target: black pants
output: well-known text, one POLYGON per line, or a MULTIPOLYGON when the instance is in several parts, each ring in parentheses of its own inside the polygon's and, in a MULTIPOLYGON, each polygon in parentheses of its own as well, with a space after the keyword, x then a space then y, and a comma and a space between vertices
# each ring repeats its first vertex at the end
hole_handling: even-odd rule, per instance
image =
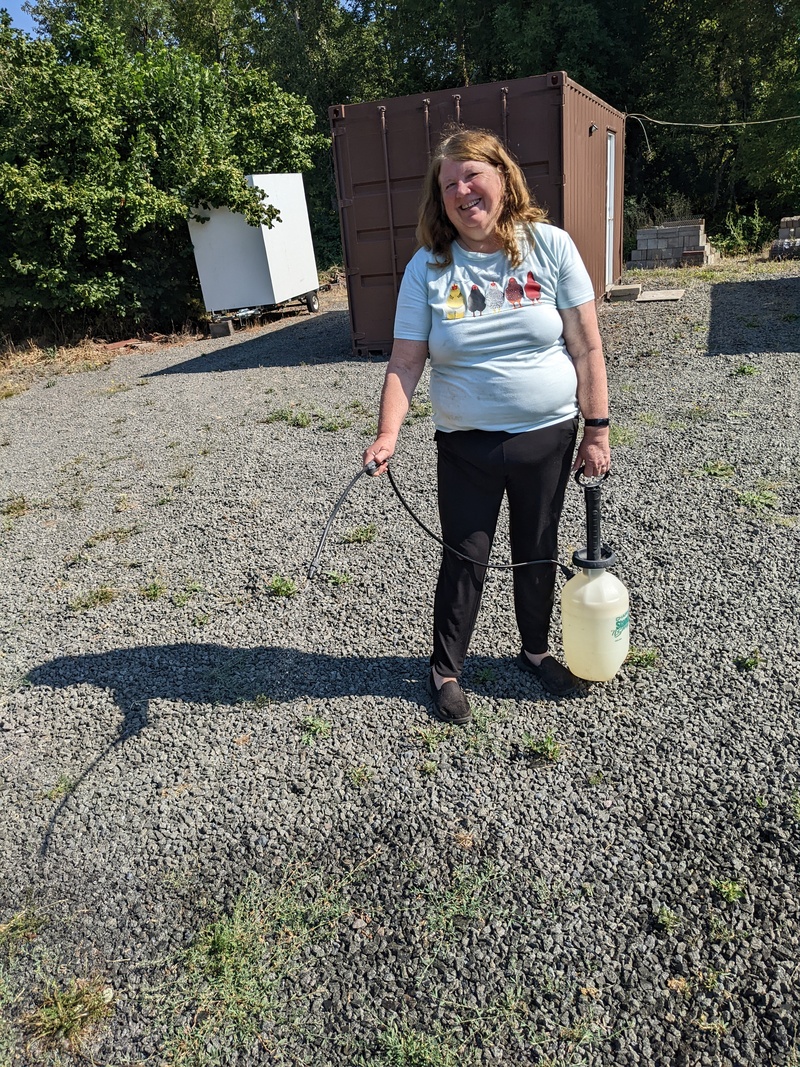
MULTIPOLYGON (((483 564, 488 562, 504 492, 508 494, 512 562, 557 558, 559 523, 574 450, 578 419, 570 419, 547 428, 518 434, 482 431, 437 432, 438 462, 438 501, 442 536, 445 543, 483 564)), ((487 567, 466 562, 450 551, 444 550, 434 602, 434 636, 432 664, 443 676, 460 677, 477 616, 487 567)), ((535 655, 547 651, 549 628, 554 599, 556 564, 547 563, 517 568, 513 572, 515 613, 524 649, 535 655)))

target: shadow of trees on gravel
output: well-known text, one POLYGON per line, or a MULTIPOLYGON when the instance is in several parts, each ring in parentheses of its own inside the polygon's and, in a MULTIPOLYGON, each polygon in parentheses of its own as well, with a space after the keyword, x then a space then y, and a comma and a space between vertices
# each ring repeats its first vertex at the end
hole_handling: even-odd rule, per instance
POLYGON ((234 335, 231 342, 206 353, 151 373, 142 377, 157 377, 172 374, 209 373, 255 369, 263 367, 295 367, 303 365, 330 365, 345 362, 386 362, 375 357, 357 357, 352 350, 348 314, 346 310, 319 313, 290 324, 280 329, 254 335, 251 331, 234 335))
POLYGON ((734 282, 721 282, 711 286, 711 310, 708 340, 708 355, 774 352, 800 352, 800 278, 788 277, 734 282))

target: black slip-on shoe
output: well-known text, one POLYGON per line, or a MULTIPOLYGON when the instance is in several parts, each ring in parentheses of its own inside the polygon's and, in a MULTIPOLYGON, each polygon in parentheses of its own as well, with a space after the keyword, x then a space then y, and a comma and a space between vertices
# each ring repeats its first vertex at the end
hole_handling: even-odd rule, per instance
POLYGON ((471 708, 458 682, 445 682, 440 689, 436 689, 432 668, 429 674, 428 685, 432 700, 432 709, 436 718, 443 723, 460 726, 468 725, 472 720, 471 708))
POLYGON ((546 656, 538 666, 531 662, 523 649, 517 657, 517 664, 523 670, 537 678, 545 690, 555 696, 568 696, 585 692, 585 687, 582 682, 557 660, 551 655, 546 656))

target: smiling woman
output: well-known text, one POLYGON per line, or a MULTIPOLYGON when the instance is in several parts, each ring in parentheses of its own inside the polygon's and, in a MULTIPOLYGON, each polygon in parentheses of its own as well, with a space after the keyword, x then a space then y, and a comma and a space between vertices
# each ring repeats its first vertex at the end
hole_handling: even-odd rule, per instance
POLYGON ((579 691, 580 682, 548 652, 548 635, 554 595, 557 532, 570 467, 582 466, 587 477, 603 475, 610 466, 607 385, 591 281, 568 233, 550 225, 528 190, 522 171, 492 132, 459 128, 441 141, 427 171, 417 232, 420 248, 406 268, 398 299, 393 346, 382 393, 378 437, 363 455, 364 465, 374 462, 377 474, 384 473, 429 354, 431 363, 430 390, 438 452, 438 495, 444 553, 434 602, 433 649, 429 682, 434 716, 461 726, 472 720, 459 680, 478 611, 489 556, 503 497, 508 496, 514 576, 514 602, 522 646, 517 663, 549 692, 561 697, 579 691), (587 421, 573 466, 579 414, 587 421))
POLYGON ((467 250, 479 252, 496 252, 500 247, 496 232, 497 223, 503 205, 504 179, 502 170, 488 163, 476 161, 462 161, 445 159, 442 163, 439 178, 446 215, 459 233, 458 242, 467 250))

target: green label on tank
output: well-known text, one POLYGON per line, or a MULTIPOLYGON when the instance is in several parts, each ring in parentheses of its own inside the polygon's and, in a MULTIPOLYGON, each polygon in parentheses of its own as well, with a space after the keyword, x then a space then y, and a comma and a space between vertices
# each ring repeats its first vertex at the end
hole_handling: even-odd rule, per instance
POLYGON ((625 630, 629 625, 629 612, 626 612, 624 615, 617 617, 615 628, 613 631, 612 635, 615 639, 620 637, 625 630))

